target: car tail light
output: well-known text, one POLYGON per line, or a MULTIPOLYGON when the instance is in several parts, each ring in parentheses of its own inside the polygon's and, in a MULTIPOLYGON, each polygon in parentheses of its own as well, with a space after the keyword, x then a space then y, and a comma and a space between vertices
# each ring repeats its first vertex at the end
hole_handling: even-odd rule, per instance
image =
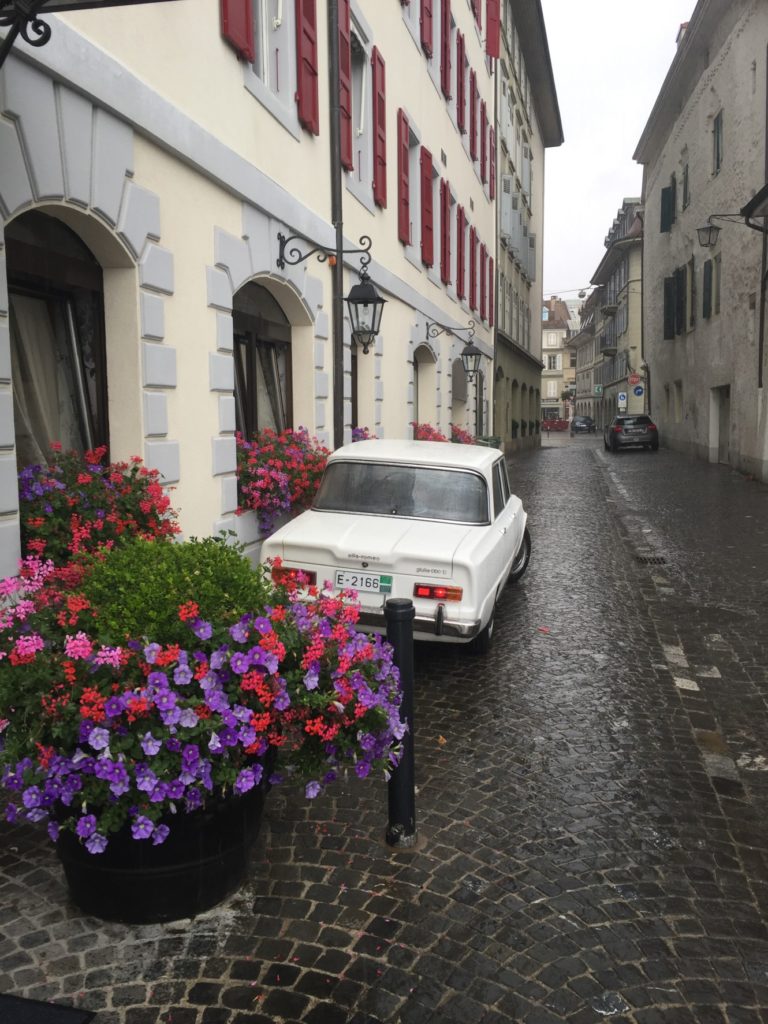
POLYGON ((440 585, 426 584, 415 584, 413 591, 414 597, 444 601, 461 601, 463 593, 463 588, 440 585))
POLYGON ((646 425, 647 430, 652 431, 657 431, 657 427, 654 423, 650 423, 646 425))
POLYGON ((316 584, 317 576, 315 571, 294 567, 280 565, 272 567, 271 576, 274 583, 285 585, 308 586, 316 584))
POLYGON ((617 434, 622 432, 622 428, 623 429, 621 425, 615 425, 613 429, 613 432, 617 433, 617 434))

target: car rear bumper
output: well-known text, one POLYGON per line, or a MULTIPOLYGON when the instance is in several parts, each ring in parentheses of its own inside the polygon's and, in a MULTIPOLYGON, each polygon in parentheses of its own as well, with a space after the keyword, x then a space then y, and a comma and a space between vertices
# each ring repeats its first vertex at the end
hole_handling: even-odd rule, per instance
MULTIPOLYGON (((481 629, 481 621, 461 622, 446 618, 444 605, 440 604, 436 608, 434 616, 416 615, 413 621, 413 628, 414 634, 426 635, 432 638, 442 638, 468 641, 477 636, 481 629)), ((374 627, 383 631, 386 629, 386 621, 383 609, 379 611, 363 609, 360 613, 358 625, 374 627)))

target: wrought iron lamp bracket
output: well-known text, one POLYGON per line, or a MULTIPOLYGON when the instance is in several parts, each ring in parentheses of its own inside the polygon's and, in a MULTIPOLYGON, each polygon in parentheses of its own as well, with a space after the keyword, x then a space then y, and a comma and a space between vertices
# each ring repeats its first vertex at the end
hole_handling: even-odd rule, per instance
POLYGON ((46 0, 12 0, 11 5, 2 4, 0 11, 0 27, 9 27, 8 33, 0 46, 0 66, 16 38, 19 34, 31 46, 40 47, 44 45, 50 40, 52 32, 50 25, 40 19, 38 15, 46 0))
POLYGON ((429 339, 435 338, 444 333, 456 334, 464 332, 467 332, 467 343, 470 343, 475 333, 475 320, 469 320, 466 327, 455 327, 434 322, 427 321, 426 328, 426 338, 429 339))
MULTIPOLYGON (((305 253, 295 246, 288 248, 291 243, 297 240, 303 240, 301 235, 288 236, 278 233, 279 251, 276 263, 279 269, 285 269, 286 265, 297 265, 316 254, 319 262, 325 262, 331 258, 334 262, 338 254, 336 250, 320 246, 316 246, 305 253)), ((339 250, 340 254, 360 254, 360 268, 359 275, 362 281, 368 277, 368 267, 371 261, 370 252, 372 241, 370 236, 360 236, 359 243, 362 248, 346 249, 339 250)))

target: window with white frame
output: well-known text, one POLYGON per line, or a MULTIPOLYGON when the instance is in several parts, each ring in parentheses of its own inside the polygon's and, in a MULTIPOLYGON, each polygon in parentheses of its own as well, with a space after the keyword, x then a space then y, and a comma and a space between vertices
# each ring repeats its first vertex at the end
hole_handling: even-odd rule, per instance
POLYGON ((352 141, 354 168, 353 175, 355 186, 370 196, 372 192, 372 178, 371 95, 371 62, 367 36, 352 15, 350 40, 351 45, 352 111, 352 141))
POLYGON ((291 0, 252 0, 254 35, 254 61, 246 68, 245 85, 270 111, 278 120, 295 133, 299 131, 295 100, 297 88, 295 6, 291 0))

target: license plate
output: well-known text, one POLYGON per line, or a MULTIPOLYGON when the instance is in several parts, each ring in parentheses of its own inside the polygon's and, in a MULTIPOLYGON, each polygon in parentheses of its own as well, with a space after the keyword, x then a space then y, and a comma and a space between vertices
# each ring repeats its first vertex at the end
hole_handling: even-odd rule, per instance
POLYGON ((645 433, 645 428, 641 427, 636 427, 632 428, 627 428, 625 432, 629 434, 636 434, 645 433))
POLYGON ((339 589, 353 589, 360 592, 390 594, 392 590, 392 576, 353 571, 335 570, 335 587, 339 589))

